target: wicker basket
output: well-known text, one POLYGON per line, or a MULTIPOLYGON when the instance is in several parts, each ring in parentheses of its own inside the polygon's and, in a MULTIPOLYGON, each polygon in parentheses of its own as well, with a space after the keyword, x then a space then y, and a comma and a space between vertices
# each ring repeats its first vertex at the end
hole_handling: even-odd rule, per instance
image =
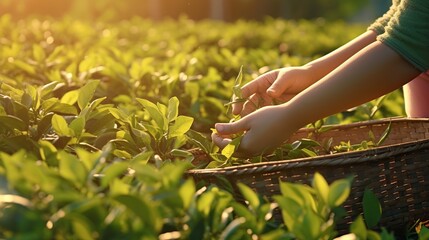
MULTIPOLYGON (((234 193, 236 197, 240 198, 234 183, 241 182, 250 187, 260 194, 269 197, 280 193, 278 180, 310 184, 314 173, 319 172, 330 182, 345 177, 354 176, 351 192, 349 197, 344 206, 347 212, 347 217, 337 225, 339 232, 348 232, 349 224, 362 212, 362 199, 365 188, 371 189, 379 198, 383 211, 380 225, 399 234, 418 220, 429 220, 429 119, 418 119, 396 118, 355 123, 344 125, 336 125, 329 131, 315 135, 317 141, 333 138, 333 144, 337 144, 342 141, 349 141, 353 143, 359 143, 363 140, 368 140, 370 129, 374 134, 377 140, 391 123, 391 131, 383 145, 372 149, 307 158, 250 164, 220 169, 204 169, 192 170, 187 173, 195 179, 220 185, 226 179, 235 188, 234 193)), ((311 130, 301 129, 291 139, 299 139, 308 136, 311 130)), ((278 211, 274 216, 277 221, 281 221, 281 215, 278 211)))

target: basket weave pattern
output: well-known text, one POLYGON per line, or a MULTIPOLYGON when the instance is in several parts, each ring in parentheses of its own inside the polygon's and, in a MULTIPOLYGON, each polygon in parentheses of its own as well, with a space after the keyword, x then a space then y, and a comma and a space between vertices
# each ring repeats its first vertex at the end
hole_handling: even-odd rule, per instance
MULTIPOLYGON (((235 187, 236 182, 242 182, 250 187, 260 194, 270 198, 274 195, 280 194, 279 181, 297 182, 306 184, 310 184, 314 173, 319 172, 330 182, 342 178, 354 176, 351 192, 349 197, 344 206, 347 212, 347 217, 337 226, 340 232, 348 231, 348 226, 358 215, 363 213, 362 206, 362 199, 365 188, 369 188, 376 194, 380 201, 383 213, 380 225, 390 230, 403 232, 416 221, 429 219, 429 119, 412 119, 401 118, 397 119, 387 119, 334 126, 330 131, 312 135, 314 139, 320 142, 332 138, 334 146, 342 141, 349 141, 353 144, 369 139, 370 129, 378 140, 390 123, 391 131, 383 145, 372 149, 307 158, 250 164, 220 169, 207 169, 191 170, 188 174, 197 180, 203 180, 207 182, 222 185, 220 178, 227 179, 235 187)), ((302 129, 293 136, 291 140, 309 137, 310 129, 302 129)), ((274 216, 277 221, 281 221, 281 215, 278 211, 274 216)), ((236 198, 241 198, 235 189, 236 198)))

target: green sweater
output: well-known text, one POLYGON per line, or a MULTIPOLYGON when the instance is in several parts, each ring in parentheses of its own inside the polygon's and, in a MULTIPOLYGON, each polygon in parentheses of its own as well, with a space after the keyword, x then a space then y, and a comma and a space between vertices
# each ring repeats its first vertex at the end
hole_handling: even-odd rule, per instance
POLYGON ((429 0, 393 0, 392 6, 390 8, 385 14, 374 22, 368 29, 375 31, 378 35, 377 40, 380 41, 390 47, 397 52, 418 69, 423 72, 429 71, 429 0))

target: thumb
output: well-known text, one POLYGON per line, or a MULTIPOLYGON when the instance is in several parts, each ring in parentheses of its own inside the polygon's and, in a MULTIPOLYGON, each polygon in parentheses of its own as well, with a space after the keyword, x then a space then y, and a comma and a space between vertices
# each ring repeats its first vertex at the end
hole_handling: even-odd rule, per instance
POLYGON ((282 94, 286 91, 289 86, 288 82, 289 78, 287 78, 283 75, 279 74, 273 83, 266 91, 266 93, 270 96, 274 98, 278 98, 282 96, 282 94))
POLYGON ((217 123, 215 124, 215 128, 221 136, 222 135, 229 135, 245 131, 245 130, 249 130, 245 127, 245 121, 240 120, 235 122, 229 123, 217 123))
POLYGON ((276 79, 276 81, 268 88, 266 92, 270 97, 277 98, 281 96, 285 90, 286 87, 284 83, 282 83, 281 79, 276 79))
POLYGON ((267 91, 266 91, 269 96, 273 98, 277 98, 280 97, 281 93, 276 88, 272 86, 273 87, 268 88, 267 91))

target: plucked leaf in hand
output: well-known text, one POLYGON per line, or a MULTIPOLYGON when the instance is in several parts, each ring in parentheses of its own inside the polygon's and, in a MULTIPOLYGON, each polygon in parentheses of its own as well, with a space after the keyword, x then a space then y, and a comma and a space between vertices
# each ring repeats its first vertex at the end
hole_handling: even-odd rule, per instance
POLYGON ((242 138, 242 136, 240 136, 234 139, 226 146, 222 149, 221 154, 227 158, 227 159, 231 158, 234 153, 235 153, 239 146, 242 138))

